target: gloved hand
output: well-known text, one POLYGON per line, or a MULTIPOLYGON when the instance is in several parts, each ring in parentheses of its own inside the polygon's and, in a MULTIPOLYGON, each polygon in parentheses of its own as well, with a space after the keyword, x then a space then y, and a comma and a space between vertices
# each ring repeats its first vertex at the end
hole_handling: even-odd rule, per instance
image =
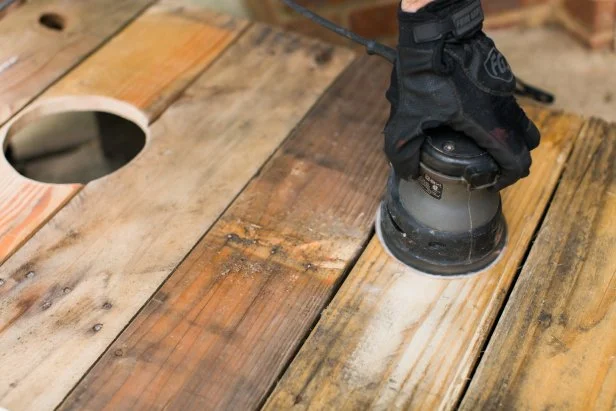
POLYGON ((483 14, 479 0, 437 0, 414 13, 399 12, 400 36, 397 59, 392 75, 391 86, 386 95, 392 106, 390 118, 385 129, 385 151, 398 176, 406 179, 417 176, 419 172, 420 150, 427 130, 445 125, 464 133, 492 155, 501 168, 501 175, 495 189, 501 189, 528 175, 531 163, 530 151, 539 145, 540 133, 518 104, 513 94, 516 86, 516 80, 507 62, 491 40, 482 32, 483 14))

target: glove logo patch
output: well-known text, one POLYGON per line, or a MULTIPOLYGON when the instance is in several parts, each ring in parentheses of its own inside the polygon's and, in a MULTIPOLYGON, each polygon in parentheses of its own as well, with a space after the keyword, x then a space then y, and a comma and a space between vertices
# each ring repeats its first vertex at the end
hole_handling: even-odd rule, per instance
POLYGON ((484 63, 484 66, 487 72, 492 78, 506 82, 509 82, 513 80, 513 74, 508 63, 504 57, 496 48, 492 48, 487 58, 484 63))

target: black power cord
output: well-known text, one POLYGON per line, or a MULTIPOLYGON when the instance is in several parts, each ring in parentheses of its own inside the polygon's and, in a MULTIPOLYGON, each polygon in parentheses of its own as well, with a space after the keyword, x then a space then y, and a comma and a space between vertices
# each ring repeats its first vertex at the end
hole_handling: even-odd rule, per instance
POLYGON ((324 27, 365 47, 369 55, 377 55, 384 58, 393 64, 395 63, 397 56, 397 51, 393 48, 377 42, 374 40, 367 39, 326 19, 310 10, 298 4, 291 0, 283 0, 285 4, 303 16, 324 27))

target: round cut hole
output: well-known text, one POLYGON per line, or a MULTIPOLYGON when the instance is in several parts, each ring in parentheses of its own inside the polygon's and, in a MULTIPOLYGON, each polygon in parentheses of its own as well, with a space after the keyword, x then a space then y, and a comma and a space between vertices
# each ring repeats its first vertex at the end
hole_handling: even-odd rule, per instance
MULTIPOLYGON (((144 124, 147 123, 140 113, 135 120, 133 110, 126 110, 128 116, 116 106, 122 107, 123 103, 112 104, 114 110, 106 111, 104 105, 96 104, 96 110, 49 110, 49 106, 44 105, 26 114, 8 126, 0 136, 0 143, 5 136, 3 147, 6 159, 23 176, 40 182, 61 184, 78 183, 84 184, 109 174, 124 166, 139 154, 145 145, 147 136, 144 124)), ((79 98, 75 98, 74 105, 78 105, 79 98)), ((85 100, 83 107, 88 107, 85 100)))

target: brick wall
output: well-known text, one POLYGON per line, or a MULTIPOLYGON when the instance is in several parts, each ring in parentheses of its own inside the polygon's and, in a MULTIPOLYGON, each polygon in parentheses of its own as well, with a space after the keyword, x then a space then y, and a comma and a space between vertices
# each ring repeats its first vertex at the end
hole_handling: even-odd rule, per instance
POLYGON ((616 0, 564 0, 562 7, 558 10, 557 17, 561 24, 578 37, 588 45, 594 48, 602 48, 607 46, 614 47, 616 24, 616 0))
MULTIPOLYGON (((504 27, 523 24, 532 26, 542 24, 547 21, 556 21, 571 31, 590 46, 597 47, 613 45, 614 39, 614 26, 616 19, 616 0, 482 0, 486 16, 486 28, 504 27)), ((298 3, 308 7, 329 19, 367 37, 391 43, 395 42, 395 36, 397 31, 396 16, 399 0, 297 0, 298 3)), ((281 0, 244 0, 253 17, 264 22, 277 25, 340 44, 349 44, 344 39, 302 18, 286 7, 281 0)))

